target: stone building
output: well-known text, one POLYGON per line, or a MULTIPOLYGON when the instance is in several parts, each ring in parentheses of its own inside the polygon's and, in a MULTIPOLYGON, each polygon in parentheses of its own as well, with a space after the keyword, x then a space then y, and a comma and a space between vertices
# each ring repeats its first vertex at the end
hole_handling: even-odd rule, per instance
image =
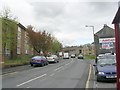
POLYGON ((94 44, 86 44, 81 46, 77 46, 65 47, 63 50, 64 52, 68 52, 70 56, 72 54, 78 55, 80 54, 85 55, 94 55, 94 44))
POLYGON ((104 24, 103 28, 101 30, 94 34, 95 44, 96 55, 107 53, 111 53, 111 52, 115 53, 115 36, 114 29, 113 29, 105 24, 104 24))

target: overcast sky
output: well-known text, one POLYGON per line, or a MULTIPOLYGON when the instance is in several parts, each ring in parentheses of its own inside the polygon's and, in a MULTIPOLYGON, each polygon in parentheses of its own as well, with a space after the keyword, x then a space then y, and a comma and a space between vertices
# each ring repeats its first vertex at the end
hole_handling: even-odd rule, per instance
POLYGON ((120 0, 100 0, 100 2, 94 2, 97 0, 0 0, 0 10, 1 10, 5 7, 9 7, 13 15, 18 17, 18 21, 26 27, 28 25, 32 25, 37 29, 45 30, 55 36, 60 42, 64 44, 64 46, 68 46, 81 45, 94 42, 93 41, 93 31, 91 27, 85 27, 85 25, 93 25, 95 29, 95 33, 96 32, 103 28, 103 25, 106 24, 111 27, 114 28, 114 26, 112 23, 112 21, 117 11, 118 7, 118 1, 120 0))

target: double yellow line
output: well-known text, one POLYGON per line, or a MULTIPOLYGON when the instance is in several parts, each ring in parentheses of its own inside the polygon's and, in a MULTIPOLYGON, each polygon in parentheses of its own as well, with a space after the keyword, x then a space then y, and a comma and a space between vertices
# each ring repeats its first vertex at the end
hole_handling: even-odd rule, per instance
POLYGON ((86 88, 85 86, 86 90, 88 90, 89 86, 89 84, 91 73, 91 63, 90 65, 88 78, 86 84, 86 88))

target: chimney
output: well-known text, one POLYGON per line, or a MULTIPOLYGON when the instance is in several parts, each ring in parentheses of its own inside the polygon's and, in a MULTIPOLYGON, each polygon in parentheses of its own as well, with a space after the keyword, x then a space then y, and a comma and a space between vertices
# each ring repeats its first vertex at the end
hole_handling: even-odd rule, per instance
POLYGON ((120 0, 118 3, 118 9, 120 6, 120 0))
POLYGON ((104 24, 104 27, 108 26, 106 25, 108 24, 104 24))

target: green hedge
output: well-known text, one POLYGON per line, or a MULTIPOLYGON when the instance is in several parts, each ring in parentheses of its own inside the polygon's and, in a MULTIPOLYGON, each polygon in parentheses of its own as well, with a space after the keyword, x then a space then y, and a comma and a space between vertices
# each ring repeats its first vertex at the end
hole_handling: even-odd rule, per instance
POLYGON ((11 59, 13 60, 9 59, 5 59, 4 64, 5 65, 13 65, 11 64, 16 65, 14 64, 18 65, 22 64, 20 65, 24 64, 28 64, 31 58, 32 57, 27 55, 25 56, 20 56, 16 59, 11 59))

